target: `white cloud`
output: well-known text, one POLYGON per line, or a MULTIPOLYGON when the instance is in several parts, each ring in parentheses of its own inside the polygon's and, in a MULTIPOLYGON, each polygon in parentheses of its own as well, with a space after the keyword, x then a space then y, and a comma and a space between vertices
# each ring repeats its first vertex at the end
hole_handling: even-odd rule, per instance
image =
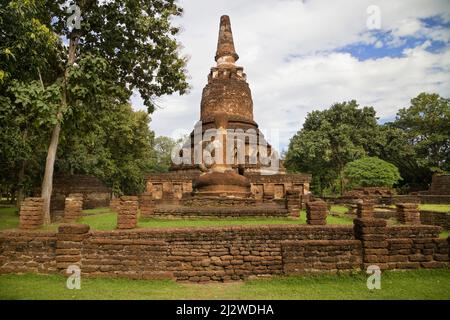
MULTIPOLYGON (((403 36, 422 35, 434 40, 449 40, 449 29, 425 28, 419 19, 440 14, 450 21, 450 6, 447 0, 422 1, 414 0, 401 2, 397 1, 327 1, 263 0, 255 1, 233 0, 228 1, 196 0, 179 1, 185 12, 184 16, 173 22, 184 27, 179 39, 184 46, 183 53, 191 57, 188 66, 192 88, 190 95, 162 97, 157 103, 164 109, 154 111, 151 127, 160 135, 171 135, 174 129, 190 130, 199 118, 201 94, 210 67, 214 65, 219 19, 222 14, 228 14, 231 19, 236 49, 241 58, 238 62, 246 70, 254 101, 254 115, 262 129, 280 128, 280 142, 285 147, 289 139, 301 126, 307 113, 315 109, 325 109, 334 103, 355 98, 362 105, 373 105, 381 118, 392 117, 400 107, 408 106, 409 100, 422 91, 432 91, 450 97, 450 48, 438 53, 428 53, 420 42, 415 49, 405 50, 402 57, 373 59, 361 61, 347 53, 339 53, 332 50, 354 43, 367 43, 379 48, 384 45, 366 29, 367 7, 373 4, 380 6, 382 31, 391 31, 398 46, 403 36)), ((142 103, 135 97, 132 102, 137 109, 142 103)))

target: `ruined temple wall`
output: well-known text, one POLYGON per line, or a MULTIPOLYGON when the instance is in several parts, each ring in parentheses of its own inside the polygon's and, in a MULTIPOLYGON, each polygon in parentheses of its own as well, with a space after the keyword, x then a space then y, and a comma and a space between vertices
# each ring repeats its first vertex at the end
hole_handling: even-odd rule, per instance
POLYGON ((441 227, 429 226, 401 226, 383 227, 379 221, 369 222, 360 219, 363 229, 356 230, 351 226, 274 225, 270 226, 246 226, 207 228, 146 229, 102 231, 91 231, 84 225, 62 225, 58 232, 18 231, 0 231, 0 273, 63 273, 68 266, 75 264, 81 266, 81 273, 86 276, 98 276, 136 278, 169 278, 192 281, 222 281, 244 279, 252 276, 275 275, 286 275, 310 272, 331 272, 363 269, 370 264, 379 265, 384 269, 427 268, 445 267, 449 260, 449 240, 437 238, 441 227))
POLYGON ((99 207, 107 207, 111 198, 111 190, 107 187, 98 179, 92 176, 84 175, 59 175, 54 178, 51 205, 51 210, 54 211, 64 210, 65 204, 65 198, 69 196, 69 194, 83 194, 83 209, 89 209, 99 207))
POLYGON ((435 225, 440 226, 447 230, 450 230, 450 212, 437 212, 433 211, 421 210, 420 213, 420 219, 422 224, 427 225, 435 225))
POLYGON ((430 187, 426 194, 431 195, 449 195, 450 197, 450 174, 434 174, 432 178, 432 182, 430 187))
POLYGON ((445 267, 449 265, 449 244, 450 238, 446 239, 439 238, 440 227, 434 226, 392 226, 387 229, 387 244, 388 252, 387 261, 389 269, 435 268, 445 267))
MULTIPOLYGON (((309 195, 309 186, 311 179, 311 175, 307 174, 284 174, 268 175, 250 174, 245 176, 250 180, 252 193, 256 199, 280 199, 285 198, 287 192, 295 191, 300 193, 300 195, 309 195)), ((179 199, 183 198, 183 194, 187 194, 193 192, 192 184, 192 180, 199 176, 200 172, 192 172, 188 173, 178 172, 168 172, 170 173, 149 175, 147 179, 146 194, 151 194, 154 199, 179 199)))
POLYGON ((55 232, 29 231, 0 231, 0 274, 9 273, 41 273, 45 274, 57 272, 56 261, 56 244, 57 240, 55 232))

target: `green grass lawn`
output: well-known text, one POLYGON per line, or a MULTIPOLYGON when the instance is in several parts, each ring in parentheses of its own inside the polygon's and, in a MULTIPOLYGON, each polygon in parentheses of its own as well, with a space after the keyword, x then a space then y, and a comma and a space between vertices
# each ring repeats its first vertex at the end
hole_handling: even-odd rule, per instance
POLYGON ((330 210, 332 213, 345 214, 349 211, 349 208, 345 206, 341 205, 332 205, 330 209, 330 210))
MULTIPOLYGON (((306 212, 302 210, 299 218, 227 218, 221 219, 217 218, 205 219, 140 219, 138 223, 138 228, 163 228, 186 227, 206 227, 223 226, 246 225, 263 225, 286 224, 306 224, 306 212)), ((92 230, 112 230, 116 229, 117 215, 108 208, 97 208, 83 211, 83 217, 76 221, 79 223, 88 224, 92 230)), ((4 207, 0 209, 0 230, 19 228, 19 218, 15 208, 10 207, 6 208, 4 207)), ((344 206, 332 206, 331 211, 337 214, 327 216, 327 225, 353 225, 353 217, 344 214, 348 209, 344 206)), ((54 223, 43 228, 43 230, 57 230, 59 223, 54 223)), ((440 236, 444 238, 449 237, 449 231, 443 231, 440 236)), ((396 221, 388 221, 389 224, 394 224, 396 221)))
MULTIPOLYGON (((227 218, 221 219, 217 218, 205 219, 140 219, 138 223, 138 228, 163 228, 186 227, 230 226, 237 225, 262 225, 285 224, 306 224, 306 214, 304 210, 300 213, 300 218, 227 218)), ((80 223, 87 224, 94 230, 112 230, 116 228, 117 215, 108 208, 97 208, 97 209, 83 210, 84 216, 76 222, 80 223)), ((17 228, 19 224, 18 219, 18 215, 14 213, 15 208, 0 208, 0 229, 6 229, 17 228)), ((346 217, 334 216, 328 215, 327 220, 328 224, 352 224, 352 218, 346 217)), ((57 230, 58 224, 57 222, 43 228, 45 230, 57 230)))
POLYGON ((18 228, 19 224, 19 217, 17 209, 14 207, 0 207, 0 230, 18 228))
POLYGON ((450 212, 450 204, 420 204, 419 207, 419 209, 424 210, 434 211, 441 212, 450 212))
POLYGON ((179 283, 169 280, 137 280, 102 278, 81 278, 81 290, 70 290, 66 288, 66 278, 60 275, 0 275, 0 299, 340 299, 450 299, 450 270, 446 269, 439 270, 387 271, 381 275, 381 290, 368 290, 366 286, 367 275, 363 273, 330 275, 276 277, 264 279, 251 280, 243 282, 197 284, 185 283, 179 283))

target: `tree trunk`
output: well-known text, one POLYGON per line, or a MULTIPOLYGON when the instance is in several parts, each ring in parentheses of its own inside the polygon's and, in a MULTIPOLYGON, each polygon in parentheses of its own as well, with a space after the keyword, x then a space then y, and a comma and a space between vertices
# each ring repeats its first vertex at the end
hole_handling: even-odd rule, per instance
MULTIPOLYGON (((44 177, 42 185, 42 192, 41 196, 44 200, 44 225, 47 225, 51 223, 50 210, 50 206, 52 190, 53 175, 54 169, 54 164, 56 157, 56 153, 59 140, 60 131, 61 127, 60 121, 58 121, 53 130, 51 139, 47 154, 45 170, 44 177)), ((61 114, 59 112, 58 116, 61 114)))
MULTIPOLYGON (((21 203, 24 197, 24 188, 23 183, 25 175, 26 162, 28 161, 24 160, 23 160, 21 164, 21 167, 19 171, 18 178, 18 187, 16 199, 16 207, 20 209, 21 203)), ((28 131, 26 127, 23 132, 23 140, 26 141, 27 139, 28 131)))
POLYGON ((64 74, 64 78, 61 102, 61 104, 57 114, 57 122, 53 130, 48 150, 44 175, 41 192, 41 196, 44 200, 44 206, 43 210, 44 220, 44 225, 47 225, 51 223, 50 208, 51 199, 53 183, 54 164, 56 159, 56 154, 59 141, 61 126, 62 114, 62 110, 65 110, 67 106, 66 83, 68 75, 69 67, 74 64, 76 56, 76 50, 79 38, 77 35, 70 38, 68 53, 68 60, 67 67, 64 74))
POLYGON ((18 187, 16 199, 16 205, 20 210, 21 203, 24 197, 24 188, 23 184, 25 173, 26 161, 23 161, 19 172, 18 179, 18 187))

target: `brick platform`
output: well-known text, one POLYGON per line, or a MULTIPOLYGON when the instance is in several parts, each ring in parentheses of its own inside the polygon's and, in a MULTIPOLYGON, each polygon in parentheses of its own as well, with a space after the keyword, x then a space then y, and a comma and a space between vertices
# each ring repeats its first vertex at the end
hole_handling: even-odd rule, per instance
POLYGON ((396 203, 397 211, 397 220, 402 224, 419 224, 421 223, 420 218, 420 212, 418 208, 418 204, 412 203, 398 203, 397 205, 396 203))
POLYGON ((137 196, 121 196, 120 201, 119 211, 117 217, 117 229, 132 229, 136 227, 137 223, 138 215, 138 211, 139 205, 137 196))
POLYGON ((326 219, 328 211, 327 205, 325 201, 319 200, 314 200, 316 201, 312 201, 306 202, 307 220, 307 224, 312 225, 325 225, 326 223, 326 219))
POLYGON ((64 221, 67 222, 74 222, 82 216, 83 200, 83 194, 70 194, 65 200, 64 217, 64 221))
POLYGON ((43 210, 44 198, 36 198, 29 197, 31 198, 25 198, 22 202, 20 210, 20 229, 36 229, 40 228, 43 224, 43 210))

